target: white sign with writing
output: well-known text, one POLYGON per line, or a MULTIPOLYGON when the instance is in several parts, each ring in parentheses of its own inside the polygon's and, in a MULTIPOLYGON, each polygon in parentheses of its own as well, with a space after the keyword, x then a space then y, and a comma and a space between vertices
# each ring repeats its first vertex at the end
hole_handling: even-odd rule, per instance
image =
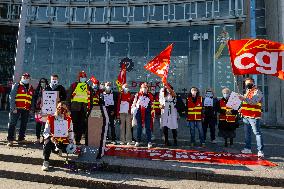
POLYGON ((105 106, 107 106, 114 105, 113 94, 112 93, 110 94, 104 94, 104 98, 105 106))
POLYGON ((42 110, 42 114, 45 115, 49 114, 53 114, 57 111, 56 110, 58 95, 58 91, 43 91, 43 97, 42 110))
POLYGON ((129 109, 129 103, 126 101, 121 101, 120 108, 119 114, 120 113, 128 113, 129 109))
POLYGON ((54 123, 54 137, 68 137, 68 121, 66 120, 55 120, 54 123))
POLYGON ((147 108, 150 101, 150 99, 148 97, 144 96, 140 96, 139 99, 139 105, 145 108, 147 108))
POLYGON ((226 105, 228 107, 233 109, 234 110, 238 110, 242 102, 239 98, 239 94, 234 92, 231 92, 230 96, 226 105))
POLYGON ((205 97, 204 102, 204 106, 209 107, 213 107, 213 98, 211 98, 205 97))

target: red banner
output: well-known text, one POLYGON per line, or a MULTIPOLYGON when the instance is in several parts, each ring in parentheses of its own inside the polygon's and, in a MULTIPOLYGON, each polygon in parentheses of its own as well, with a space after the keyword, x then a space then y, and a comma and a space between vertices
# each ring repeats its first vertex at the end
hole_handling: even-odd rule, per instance
POLYGON ((126 66, 127 65, 123 64, 122 65, 120 72, 118 76, 118 80, 117 78, 116 83, 120 92, 120 89, 121 91, 122 85, 126 83, 126 66))
POLYGON ((169 66, 170 64, 170 59, 171 53, 173 46, 173 44, 171 44, 165 49, 157 56, 153 59, 146 65, 143 67, 147 70, 148 70, 158 76, 161 77, 163 82, 165 83, 167 79, 169 66))
POLYGON ((98 84, 99 81, 93 76, 90 78, 90 81, 94 84, 98 84))
POLYGON ((253 74, 266 74, 275 76, 281 79, 284 79, 284 44, 279 43, 261 39, 243 39, 241 40, 229 40, 228 43, 231 60, 232 66, 233 71, 234 75, 253 74))
POLYGON ((271 162, 266 160, 260 159, 255 155, 249 154, 242 154, 224 153, 206 152, 202 152, 194 150, 169 149, 160 149, 154 148, 150 149, 146 148, 140 148, 120 146, 115 146, 107 145, 105 149, 105 156, 117 156, 134 158, 138 158, 156 160, 167 160, 183 162, 205 162, 209 163, 228 164, 254 165, 271 166, 278 166, 271 162))

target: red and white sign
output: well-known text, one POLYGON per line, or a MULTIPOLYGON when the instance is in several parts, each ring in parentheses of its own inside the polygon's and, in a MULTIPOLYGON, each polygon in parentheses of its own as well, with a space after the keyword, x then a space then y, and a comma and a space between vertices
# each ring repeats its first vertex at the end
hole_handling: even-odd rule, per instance
POLYGON ((284 79, 284 44, 279 43, 261 39, 243 39, 241 40, 229 40, 228 43, 231 60, 232 66, 233 71, 234 75, 253 74, 266 74, 275 76, 281 79, 284 79))
POLYGON ((208 152, 204 152, 193 150, 169 149, 162 149, 154 148, 150 149, 146 148, 140 148, 120 146, 115 146, 107 145, 105 149, 105 156, 119 156, 124 157, 137 158, 157 160, 167 160, 183 162, 205 162, 209 163, 228 164, 254 165, 273 166, 278 166, 271 162, 266 160, 260 159, 255 155, 249 154, 244 154, 222 153, 208 152))

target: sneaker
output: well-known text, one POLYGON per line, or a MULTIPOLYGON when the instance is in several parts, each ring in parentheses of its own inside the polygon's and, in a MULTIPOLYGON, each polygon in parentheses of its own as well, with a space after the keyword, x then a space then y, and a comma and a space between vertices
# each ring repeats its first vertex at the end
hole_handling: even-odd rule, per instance
POLYGON ((117 144, 116 141, 112 141, 111 144, 116 145, 117 144))
POLYGON ((140 143, 138 142, 136 142, 135 145, 135 147, 139 147, 140 143))
POLYGON ((244 148, 245 149, 241 150, 241 153, 246 154, 252 154, 252 151, 250 149, 244 148))
POLYGON ((128 141, 126 145, 129 146, 132 144, 129 142, 128 141))
POLYGON ((202 142, 201 147, 205 148, 207 146, 205 145, 207 144, 203 143, 202 142))
POLYGON ((156 139, 155 135, 152 134, 151 139, 151 140, 155 140, 156 139))
POLYGON ((264 158, 264 154, 263 151, 258 151, 258 155, 257 153, 258 158, 264 158))
POLYGON ((123 142, 118 143, 121 145, 125 145, 125 143, 123 142))
POLYGON ((49 162, 48 161, 44 161, 42 167, 42 171, 48 171, 49 169, 49 162))
POLYGON ((7 144, 8 147, 12 147, 13 145, 13 141, 8 141, 7 144))
POLYGON ((151 142, 148 143, 148 148, 152 148, 152 146, 153 146, 151 142))
POLYGON ((216 140, 212 140, 211 142, 212 144, 216 144, 218 142, 216 140))

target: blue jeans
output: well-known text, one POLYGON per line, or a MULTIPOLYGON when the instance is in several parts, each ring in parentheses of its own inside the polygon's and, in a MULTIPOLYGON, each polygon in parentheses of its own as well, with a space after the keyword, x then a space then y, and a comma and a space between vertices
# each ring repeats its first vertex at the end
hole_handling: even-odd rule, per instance
MULTIPOLYGON (((151 142, 151 131, 150 127, 151 121, 151 112, 148 110, 146 110, 145 115, 146 113, 145 118, 145 126, 147 138, 147 141, 148 143, 151 142)), ((141 142, 142 130, 142 124, 141 113, 139 110, 136 115, 137 123, 137 138, 138 142, 141 142)))
POLYGON ((12 141, 15 140, 15 131, 17 123, 20 117, 21 117, 21 121, 19 133, 18 140, 24 140, 25 138, 25 134, 28 121, 29 117, 29 110, 19 109, 17 109, 17 113, 15 113, 11 112, 9 117, 10 117, 9 123, 8 126, 8 135, 7 139, 8 141, 12 141))
POLYGON ((200 143, 203 144, 201 143, 205 143, 204 135, 203 131, 202 122, 200 121, 190 121, 189 120, 188 125, 190 128, 191 139, 191 143, 195 143, 195 128, 199 129, 198 130, 200 143))
POLYGON ((260 120, 258 119, 247 118, 243 118, 244 127, 245 135, 245 148, 250 149, 251 149, 251 131, 253 131, 253 132, 256 136, 257 147, 258 151, 263 151, 263 146, 264 148, 262 134, 260 130, 260 120))

